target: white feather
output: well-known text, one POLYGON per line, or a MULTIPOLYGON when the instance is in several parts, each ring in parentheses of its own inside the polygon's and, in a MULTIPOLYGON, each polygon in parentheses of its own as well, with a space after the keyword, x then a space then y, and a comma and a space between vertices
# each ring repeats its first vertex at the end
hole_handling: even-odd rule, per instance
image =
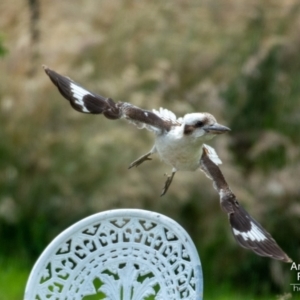
POLYGON ((175 114, 171 111, 160 107, 159 111, 158 111, 154 109, 153 110, 154 113, 160 117, 165 120, 170 120, 176 122, 177 120, 177 118, 175 114))
POLYGON ((218 156, 215 150, 210 146, 206 144, 203 144, 203 147, 205 147, 208 153, 207 153, 210 159, 211 160, 217 165, 223 164, 222 163, 222 162, 218 156))
POLYGON ((75 99, 75 101, 77 104, 82 106, 82 111, 88 113, 90 113, 90 111, 86 108, 84 104, 83 99, 84 96, 90 94, 91 96, 91 93, 75 84, 71 82, 70 84, 70 88, 73 94, 73 96, 75 99))
POLYGON ((240 235, 242 236, 244 240, 258 241, 259 242, 266 240, 267 238, 264 234, 259 228, 259 227, 252 222, 251 223, 251 230, 250 230, 246 232, 241 232, 233 228, 233 233, 236 235, 240 235))

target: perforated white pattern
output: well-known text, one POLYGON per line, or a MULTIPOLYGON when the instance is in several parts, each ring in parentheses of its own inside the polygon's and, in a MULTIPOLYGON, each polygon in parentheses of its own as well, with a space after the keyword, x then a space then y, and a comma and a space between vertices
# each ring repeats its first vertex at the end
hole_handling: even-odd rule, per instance
POLYGON ((25 296, 26 300, 57 299, 92 299, 87 296, 96 295, 95 299, 146 300, 154 299, 158 300, 179 299, 201 300, 203 291, 203 283, 201 265, 195 246, 185 230, 174 221, 160 214, 141 210, 129 209, 123 209, 99 213, 82 220, 72 226, 59 235, 46 249, 36 263, 27 282, 25 296))

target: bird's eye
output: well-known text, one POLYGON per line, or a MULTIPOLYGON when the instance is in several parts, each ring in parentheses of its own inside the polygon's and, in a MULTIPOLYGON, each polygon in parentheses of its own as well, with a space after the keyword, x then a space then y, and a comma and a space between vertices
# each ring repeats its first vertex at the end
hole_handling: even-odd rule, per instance
POLYGON ((195 127, 201 127, 205 124, 201 121, 197 121, 195 125, 195 127))

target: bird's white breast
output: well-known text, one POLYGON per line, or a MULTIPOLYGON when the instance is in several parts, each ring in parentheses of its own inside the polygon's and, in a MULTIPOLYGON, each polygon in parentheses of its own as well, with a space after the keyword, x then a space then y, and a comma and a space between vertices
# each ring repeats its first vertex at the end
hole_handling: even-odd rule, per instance
POLYGON ((155 143, 156 149, 161 159, 166 163, 170 165, 177 170, 188 171, 192 171, 196 170, 199 166, 200 160, 202 153, 202 146, 205 139, 198 138, 196 139, 189 136, 183 135, 183 126, 177 126, 166 134, 157 136, 155 143))

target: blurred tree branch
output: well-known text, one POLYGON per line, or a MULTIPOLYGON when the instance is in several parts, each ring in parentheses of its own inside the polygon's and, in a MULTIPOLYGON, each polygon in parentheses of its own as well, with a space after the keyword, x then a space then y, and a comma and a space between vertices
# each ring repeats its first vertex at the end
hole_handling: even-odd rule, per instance
POLYGON ((29 9, 30 13, 30 26, 31 44, 32 48, 31 49, 31 65, 28 71, 28 75, 32 76, 34 75, 37 69, 36 63, 35 62, 36 60, 39 56, 39 51, 38 46, 40 38, 40 30, 39 26, 40 14, 40 5, 39 0, 27 0, 28 2, 29 9))

